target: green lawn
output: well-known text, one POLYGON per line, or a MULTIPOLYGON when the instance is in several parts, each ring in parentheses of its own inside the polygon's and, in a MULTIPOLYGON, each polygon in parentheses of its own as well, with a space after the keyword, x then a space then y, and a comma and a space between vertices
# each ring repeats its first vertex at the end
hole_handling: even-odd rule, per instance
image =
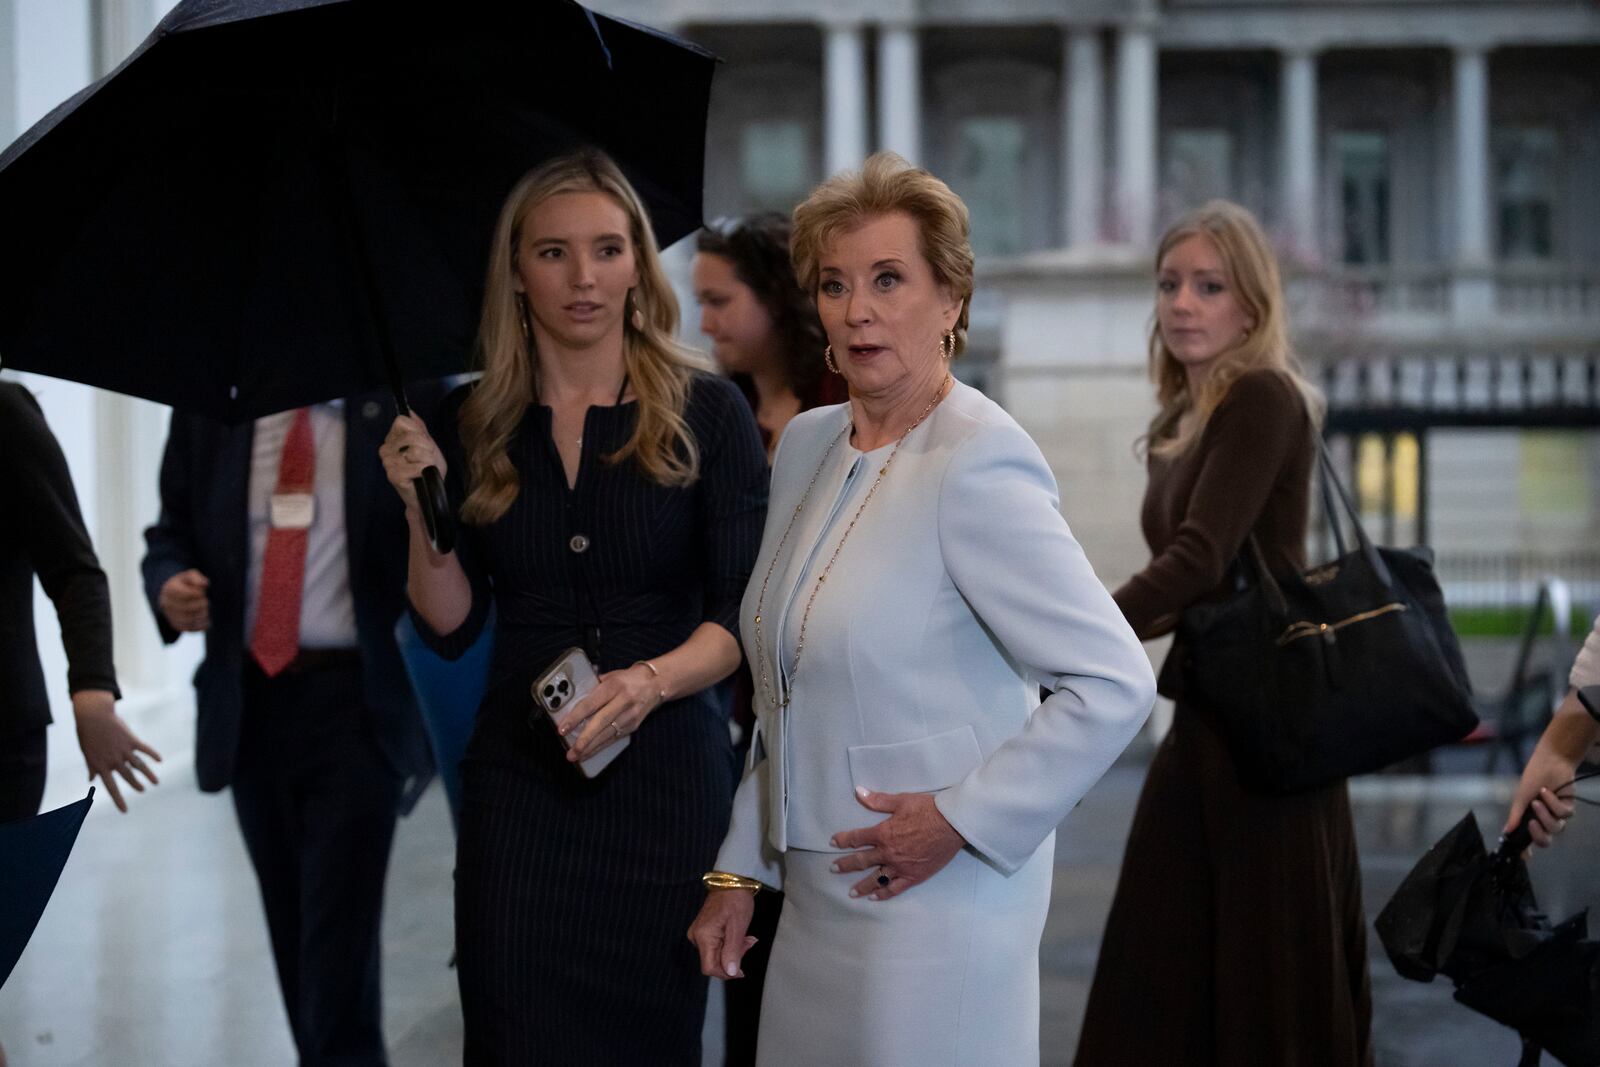
MULTIPOLYGON (((1521 635, 1527 623, 1529 607, 1470 607, 1451 609, 1449 615, 1454 628, 1459 637, 1515 637, 1521 635)), ((1592 616, 1586 607, 1573 605, 1569 632, 1574 639, 1580 640, 1587 635, 1592 625, 1592 616)), ((1539 633, 1546 634, 1552 633, 1552 619, 1547 611, 1541 621, 1539 633)))

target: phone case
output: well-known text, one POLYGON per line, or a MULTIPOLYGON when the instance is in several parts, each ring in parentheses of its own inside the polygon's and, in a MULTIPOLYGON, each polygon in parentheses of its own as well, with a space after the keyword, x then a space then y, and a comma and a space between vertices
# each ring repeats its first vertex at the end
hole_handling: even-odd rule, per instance
MULTIPOLYGON (((554 723, 572 705, 594 690, 599 684, 597 673, 587 656, 580 648, 568 648, 532 685, 532 696, 535 702, 554 723)), ((631 742, 631 736, 625 736, 577 765, 586 777, 593 778, 611 764, 631 742)), ((576 732, 561 739, 570 750, 577 736, 576 732)))

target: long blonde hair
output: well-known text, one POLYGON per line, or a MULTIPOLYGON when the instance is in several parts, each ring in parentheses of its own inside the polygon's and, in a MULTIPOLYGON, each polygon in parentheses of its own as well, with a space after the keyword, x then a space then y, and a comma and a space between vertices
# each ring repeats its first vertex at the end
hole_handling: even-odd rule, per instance
POLYGON ((1246 208, 1228 201, 1215 199, 1186 214, 1162 235, 1155 258, 1156 271, 1173 247, 1200 234, 1209 239, 1221 258, 1231 291, 1254 325, 1238 343, 1214 357, 1215 364, 1194 396, 1184 367, 1165 345, 1157 317, 1152 317, 1149 339, 1149 373, 1156 386, 1159 408, 1143 441, 1152 455, 1169 458, 1185 453, 1199 437, 1234 381, 1251 369, 1270 368, 1285 374, 1301 393, 1314 425, 1320 425, 1324 405, 1320 394, 1303 373, 1290 343, 1284 295, 1278 265, 1258 221, 1246 208), (1185 424, 1182 416, 1192 411, 1194 416, 1185 424))
POLYGON ((531 404, 537 402, 536 352, 513 281, 514 264, 524 225, 532 209, 558 193, 599 192, 610 196, 628 215, 631 241, 640 281, 628 299, 643 321, 642 329, 635 327, 631 310, 624 316, 624 365, 638 404, 638 418, 631 439, 604 460, 610 464, 632 459, 646 476, 664 486, 690 485, 698 476, 699 452, 684 416, 696 362, 694 355, 674 340, 679 314, 678 303, 660 261, 660 253, 642 201, 614 161, 596 149, 584 149, 549 161, 526 174, 507 197, 495 228, 477 345, 484 375, 461 408, 460 429, 468 461, 468 495, 461 510, 465 521, 483 526, 506 514, 521 487, 507 448, 531 404))

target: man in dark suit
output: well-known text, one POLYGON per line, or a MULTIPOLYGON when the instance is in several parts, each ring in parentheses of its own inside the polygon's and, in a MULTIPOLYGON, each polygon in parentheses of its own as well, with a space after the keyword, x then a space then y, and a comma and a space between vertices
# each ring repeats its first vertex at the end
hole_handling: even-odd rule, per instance
POLYGON ((43 795, 47 757, 46 730, 52 718, 35 636, 33 579, 36 574, 56 609, 68 662, 68 682, 79 740, 91 777, 98 775, 119 810, 127 810, 115 778, 119 773, 133 789, 143 791, 140 775, 157 780, 143 757, 161 758, 138 739, 115 713, 115 701, 120 698, 112 660, 111 608, 107 581, 84 525, 65 459, 33 395, 22 385, 0 381, 0 450, 9 476, 6 520, 0 523, 0 824, 36 814, 43 795))
POLYGON ((160 476, 161 517, 147 532, 144 583, 165 641, 185 631, 205 631, 206 656, 195 677, 198 710, 196 768, 202 791, 232 790, 236 812, 261 890, 282 994, 302 1065, 385 1063, 379 987, 380 916, 387 863, 398 813, 407 809, 431 776, 432 764, 419 714, 394 638, 395 623, 404 609, 407 529, 398 498, 386 481, 377 450, 395 413, 386 401, 365 397, 281 413, 235 427, 174 413, 160 476))

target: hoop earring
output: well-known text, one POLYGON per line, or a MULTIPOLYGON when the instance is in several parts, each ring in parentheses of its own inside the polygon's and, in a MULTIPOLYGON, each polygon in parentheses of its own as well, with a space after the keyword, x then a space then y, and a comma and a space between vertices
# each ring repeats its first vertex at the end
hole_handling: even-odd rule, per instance
POLYGON ((943 335, 940 340, 940 349, 942 359, 948 362, 953 359, 956 351, 956 336, 953 330, 943 335))
POLYGON ((645 328, 645 318, 639 303, 631 289, 628 295, 628 302, 631 307, 631 312, 629 316, 629 320, 635 332, 643 332, 645 328))
POLYGON ((839 370, 833 356, 831 344, 825 347, 824 359, 827 369, 834 374, 839 374, 839 370))

